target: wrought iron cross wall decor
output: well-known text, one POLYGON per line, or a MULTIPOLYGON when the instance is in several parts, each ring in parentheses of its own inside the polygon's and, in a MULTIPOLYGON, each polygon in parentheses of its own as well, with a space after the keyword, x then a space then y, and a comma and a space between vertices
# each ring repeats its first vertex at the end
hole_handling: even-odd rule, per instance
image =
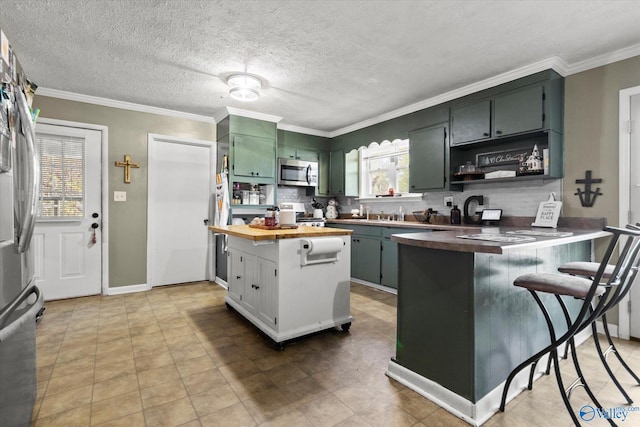
POLYGON ((593 184, 601 183, 603 179, 596 179, 592 178, 592 171, 588 169, 585 173, 585 179, 581 179, 575 180, 576 184, 584 184, 584 191, 578 188, 576 193, 573 195, 578 195, 580 200, 583 207, 592 207, 594 203, 597 196, 602 194, 599 187, 594 191, 592 191, 591 186, 593 184))
POLYGON ((131 156, 127 154, 128 155, 124 155, 124 162, 120 161, 116 161, 115 164, 116 166, 125 168, 124 169, 124 183, 131 183, 130 168, 138 168, 140 167, 140 163, 136 162, 131 162, 131 156))

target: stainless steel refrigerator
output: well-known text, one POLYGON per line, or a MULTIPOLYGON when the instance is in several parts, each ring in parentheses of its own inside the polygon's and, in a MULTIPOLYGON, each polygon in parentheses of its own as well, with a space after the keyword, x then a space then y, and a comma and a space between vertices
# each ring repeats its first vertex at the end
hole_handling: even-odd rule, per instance
POLYGON ((35 337, 36 317, 43 306, 43 296, 34 283, 34 261, 30 246, 36 214, 39 179, 39 165, 34 144, 34 125, 26 94, 33 88, 25 78, 4 34, 1 33, 0 61, 2 82, 0 113, 0 426, 29 426, 36 397, 36 341, 35 337))

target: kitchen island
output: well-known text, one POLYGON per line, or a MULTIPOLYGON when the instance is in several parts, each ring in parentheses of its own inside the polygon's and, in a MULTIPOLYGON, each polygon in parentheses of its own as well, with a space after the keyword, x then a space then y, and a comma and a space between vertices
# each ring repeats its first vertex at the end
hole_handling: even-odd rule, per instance
MULTIPOLYGON (((461 230, 392 235, 392 239, 399 244, 399 272, 396 355, 389 363, 387 374, 473 425, 480 425, 497 411, 504 382, 513 368, 547 344, 549 340, 547 328, 541 313, 530 294, 526 290, 513 286, 514 279, 522 274, 537 272, 556 272, 559 265, 569 261, 588 260, 592 259, 592 240, 607 236, 599 226, 588 228, 533 229, 520 227, 494 227, 479 231, 461 230), (545 237, 535 233, 553 233, 545 237)), ((525 387, 528 369, 512 383, 509 399, 513 398, 525 387)), ((559 325, 563 323, 561 310, 551 302, 552 315, 559 325)), ((567 304, 573 313, 579 308, 581 301, 567 299, 567 304)))
POLYGON ((348 331, 353 320, 350 311, 350 230, 304 226, 294 229, 269 229, 253 228, 246 225, 229 225, 225 226, 209 226, 210 231, 228 235, 228 290, 225 300, 227 306, 234 309, 246 318, 273 340, 278 348, 282 348, 286 341, 322 330, 340 326, 343 330, 348 331))

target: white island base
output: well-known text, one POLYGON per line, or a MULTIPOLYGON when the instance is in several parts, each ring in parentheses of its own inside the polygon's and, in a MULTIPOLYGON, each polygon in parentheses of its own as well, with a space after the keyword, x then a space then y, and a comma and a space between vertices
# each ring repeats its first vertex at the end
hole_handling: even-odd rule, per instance
POLYGON ((350 237, 346 236, 289 238, 257 241, 230 235, 228 241, 228 292, 225 298, 227 305, 245 317, 274 341, 280 349, 286 341, 319 331, 339 326, 348 331, 353 319, 350 313, 350 237))

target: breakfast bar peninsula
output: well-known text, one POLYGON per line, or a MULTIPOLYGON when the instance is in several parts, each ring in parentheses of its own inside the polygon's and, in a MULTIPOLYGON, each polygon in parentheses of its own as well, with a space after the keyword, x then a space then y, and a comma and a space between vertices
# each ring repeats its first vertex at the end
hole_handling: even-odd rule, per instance
POLYGON ((228 292, 225 298, 227 306, 234 309, 246 318, 273 340, 278 348, 282 348, 286 341, 315 332, 339 326, 345 331, 349 330, 353 318, 350 313, 350 230, 319 227, 302 226, 294 229, 267 228, 256 228, 246 225, 209 226, 213 233, 228 234, 228 292))
MULTIPOLYGON (((593 240, 609 235, 601 230, 605 221, 592 221, 585 229, 578 226, 553 229, 533 229, 529 227, 490 227, 477 231, 461 230, 392 235, 392 240, 398 242, 399 281, 398 290, 396 355, 389 363, 387 374, 473 425, 480 425, 497 411, 504 381, 515 366, 548 344, 549 338, 544 318, 529 292, 513 285, 514 279, 522 274, 538 272, 557 272, 557 267, 567 261, 591 261, 593 240)), ((512 398, 525 387, 529 370, 524 370, 510 388, 512 398)), ((546 306, 558 309, 550 315, 561 325, 564 318, 558 305, 551 302, 546 306)), ((565 302, 573 313, 582 305, 580 301, 569 299, 565 302)), ((537 369, 545 369, 545 363, 540 362, 537 369)))

